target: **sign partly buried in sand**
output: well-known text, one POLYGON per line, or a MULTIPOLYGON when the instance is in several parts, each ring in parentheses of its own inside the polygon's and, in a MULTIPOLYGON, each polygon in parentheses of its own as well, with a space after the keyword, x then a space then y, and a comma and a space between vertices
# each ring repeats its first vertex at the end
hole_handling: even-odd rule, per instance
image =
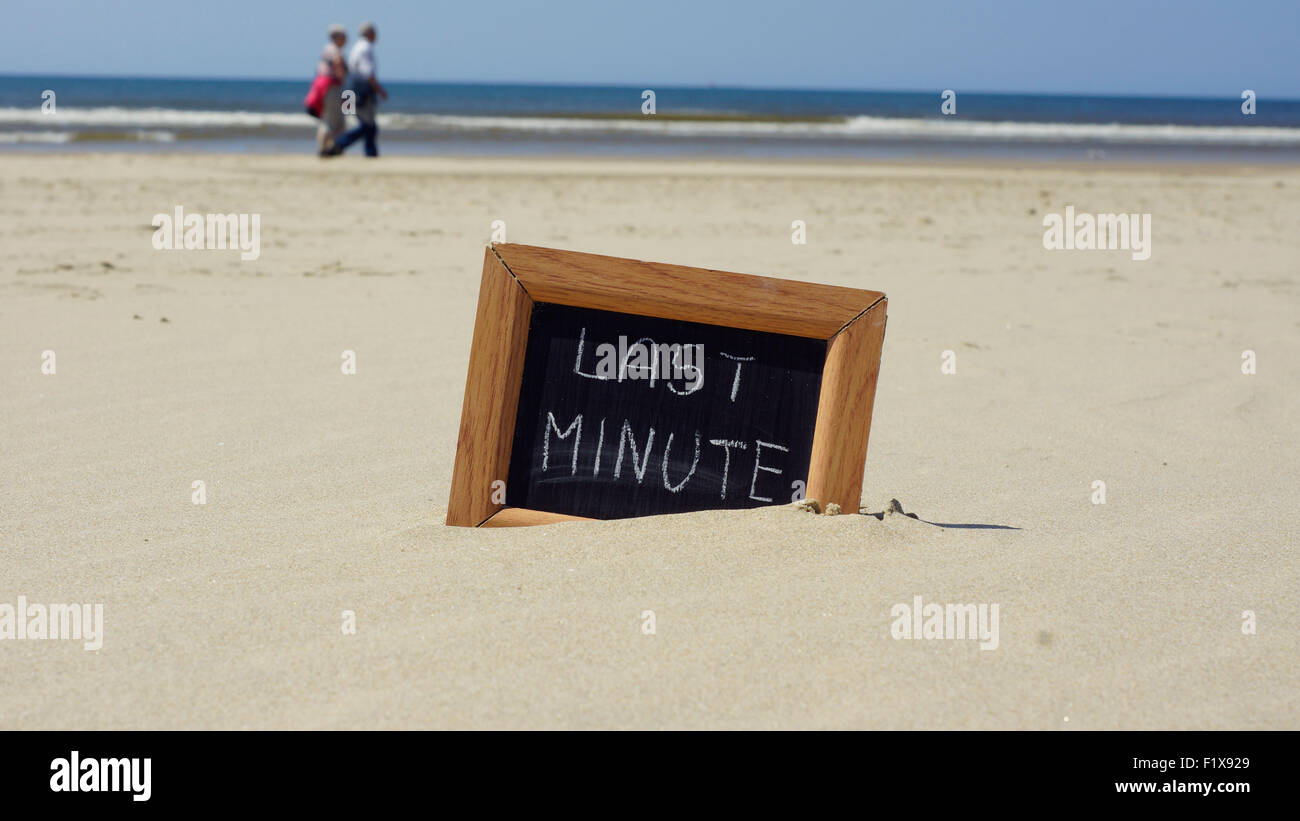
POLYGON ((506 526, 783 504, 806 496, 857 511, 885 326, 886 298, 878 292, 511 244, 496 244, 486 251, 447 518, 448 526, 506 526))

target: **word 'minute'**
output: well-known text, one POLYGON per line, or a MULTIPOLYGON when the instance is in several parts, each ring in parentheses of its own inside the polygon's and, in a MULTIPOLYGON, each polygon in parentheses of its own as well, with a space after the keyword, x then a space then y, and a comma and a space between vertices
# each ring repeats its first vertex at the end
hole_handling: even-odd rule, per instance
POLYGON ((103 624, 103 604, 54 604, 46 605, 38 603, 28 604, 26 597, 19 595, 16 606, 8 603, 0 603, 0 639, 25 640, 29 639, 40 640, 46 639, 83 640, 83 648, 89 651, 101 649, 104 637, 103 624))
POLYGON ((904 603, 896 604, 891 608, 891 635, 895 640, 978 639, 980 650, 996 650, 999 644, 999 604, 923 604, 921 596, 916 595, 911 606, 904 603))
POLYGON ((1076 214, 1073 206, 1067 206, 1064 215, 1049 213, 1044 216, 1042 224, 1047 227, 1043 237, 1043 248, 1050 250, 1131 250, 1132 259, 1142 261, 1149 259, 1151 252, 1151 214, 1076 214))
MULTIPOLYGON (((642 484, 651 460, 651 453, 654 447, 656 432, 653 426, 649 427, 643 451, 638 448, 637 439, 630 420, 624 419, 618 434, 617 448, 612 474, 614 480, 622 479, 626 452, 630 454, 631 473, 638 485, 642 484)), ((557 440, 566 440, 571 434, 574 438, 569 465, 569 476, 576 476, 583 433, 583 414, 579 413, 563 431, 552 411, 546 411, 547 425, 543 432, 542 469, 544 474, 550 469, 552 458, 551 438, 553 430, 557 440)), ((680 482, 674 483, 669 477, 670 458, 675 434, 670 432, 664 444, 661 467, 663 486, 669 493, 680 493, 695 475, 700 463, 702 438, 698 429, 694 437, 694 455, 690 467, 680 482)), ((762 464, 763 450, 789 452, 789 447, 755 439, 753 466, 748 496, 750 500, 771 504, 774 498, 758 495, 759 471, 781 476, 783 469, 762 464)), ((747 451, 749 442, 710 437, 708 443, 722 450, 722 467, 720 473, 719 499, 726 500, 733 450, 747 451)), ((592 479, 599 479, 606 436, 606 417, 599 420, 599 435, 592 464, 592 479)))
POLYGON ((54 792, 130 792, 134 801, 148 801, 151 796, 151 758, 125 758, 80 759, 79 751, 73 750, 68 758, 56 758, 51 761, 50 768, 53 773, 50 779, 50 789, 54 792))
POLYGON ((238 214, 196 213, 184 214, 180 205, 174 208, 174 215, 160 213, 153 215, 152 226, 156 228, 152 238, 154 250, 240 250, 241 261, 256 260, 260 255, 260 214, 238 214))

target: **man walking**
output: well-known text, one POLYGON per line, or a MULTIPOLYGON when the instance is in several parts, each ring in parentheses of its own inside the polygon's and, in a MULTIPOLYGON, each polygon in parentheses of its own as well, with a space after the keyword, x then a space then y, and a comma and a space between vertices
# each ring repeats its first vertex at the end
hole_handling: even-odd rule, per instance
POLYGON ((378 80, 373 45, 377 37, 376 28, 372 22, 366 21, 359 28, 360 38, 351 50, 348 59, 348 73, 347 90, 355 94, 355 114, 360 122, 358 126, 346 132, 336 140, 332 153, 337 155, 359 139, 364 139, 364 149, 367 157, 378 157, 377 138, 378 130, 376 116, 378 100, 387 100, 387 91, 378 80))

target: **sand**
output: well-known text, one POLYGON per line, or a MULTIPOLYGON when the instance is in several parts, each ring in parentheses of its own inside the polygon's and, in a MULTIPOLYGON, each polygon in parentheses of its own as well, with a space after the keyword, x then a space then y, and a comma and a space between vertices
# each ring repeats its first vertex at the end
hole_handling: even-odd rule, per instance
POLYGON ((1300 373, 1300 169, 828 164, 393 158, 325 164, 307 157, 0 155, 0 601, 103 603, 103 648, 87 652, 78 641, 0 640, 0 728, 1300 728, 1300 606, 1295 537, 1300 530, 1296 387, 1300 373), (880 512, 895 498, 918 517, 820 516, 782 508, 490 531, 443 527, 484 243, 500 218, 511 241, 882 290, 891 303, 862 502, 880 512), (188 211, 261 213, 261 258, 220 251, 155 252, 150 218, 180 205, 188 211), (1153 254, 1043 250, 1043 213, 1076 210, 1153 214, 1153 254), (999 604, 1001 641, 994 651, 967 640, 895 640, 890 610, 918 596, 929 602, 999 604), (808 245, 791 245, 790 222, 807 221, 808 245), (1257 374, 1240 372, 1245 349, 1256 351, 1257 374), (357 374, 340 373, 345 350, 356 351, 357 374), (956 352, 957 373, 940 373, 943 351, 956 352), (40 372, 45 350, 56 352, 56 374, 40 372), (193 504, 193 481, 206 482, 206 505, 193 504), (1093 504, 1093 481, 1106 482, 1106 504, 1093 504), (1243 634, 1243 611, 1255 612, 1256 634, 1243 634))

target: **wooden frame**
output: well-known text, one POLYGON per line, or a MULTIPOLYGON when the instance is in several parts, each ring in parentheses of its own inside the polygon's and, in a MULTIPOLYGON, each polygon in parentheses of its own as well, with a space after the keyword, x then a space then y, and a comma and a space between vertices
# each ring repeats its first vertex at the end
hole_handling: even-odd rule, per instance
POLYGON ((821 339, 828 341, 806 490, 806 497, 839 504, 847 513, 858 510, 888 304, 884 293, 515 244, 494 244, 486 249, 446 523, 453 526, 512 526, 583 520, 575 516, 503 506, 492 501, 493 481, 507 479, 525 354, 533 303, 543 302, 821 339))

